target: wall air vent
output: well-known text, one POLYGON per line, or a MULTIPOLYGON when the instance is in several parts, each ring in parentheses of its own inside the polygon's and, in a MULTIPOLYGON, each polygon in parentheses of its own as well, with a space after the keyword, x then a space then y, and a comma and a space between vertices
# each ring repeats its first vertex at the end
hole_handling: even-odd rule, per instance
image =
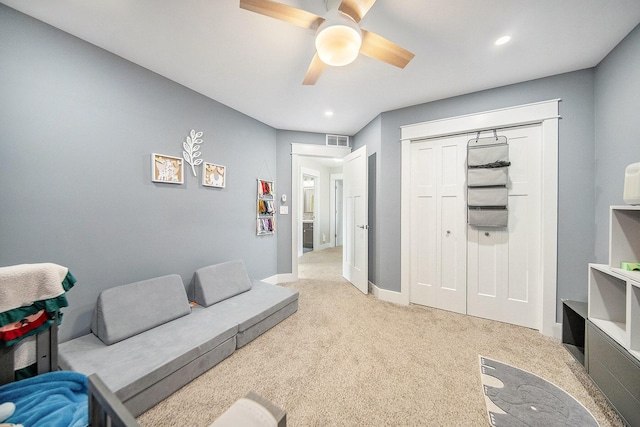
POLYGON ((349 147, 349 136, 339 135, 331 135, 327 134, 326 137, 326 145, 328 146, 349 147))

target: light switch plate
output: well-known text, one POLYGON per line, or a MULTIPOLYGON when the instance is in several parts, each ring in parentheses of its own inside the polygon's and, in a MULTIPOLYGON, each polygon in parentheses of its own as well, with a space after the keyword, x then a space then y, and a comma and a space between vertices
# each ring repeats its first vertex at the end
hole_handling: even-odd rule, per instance
POLYGON ((278 212, 282 215, 287 215, 288 213, 288 206, 280 206, 280 212, 278 212))

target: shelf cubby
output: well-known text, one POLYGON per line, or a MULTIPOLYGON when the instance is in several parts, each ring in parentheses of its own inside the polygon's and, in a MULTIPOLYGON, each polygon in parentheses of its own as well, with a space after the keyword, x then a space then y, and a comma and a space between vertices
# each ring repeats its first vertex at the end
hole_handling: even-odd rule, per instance
POLYGON ((588 303, 569 300, 563 300, 562 344, 580 364, 585 365, 585 344, 586 322, 588 314, 588 303))
POLYGON ((629 271, 621 269, 621 262, 640 262, 640 206, 612 206, 610 209, 610 217, 609 266, 619 273, 629 277, 640 282, 640 271, 629 271))
POLYGON ((589 264, 589 299, 588 316, 591 321, 621 345, 628 348, 629 340, 627 332, 627 285, 626 280, 610 270, 607 265, 595 264, 589 264))

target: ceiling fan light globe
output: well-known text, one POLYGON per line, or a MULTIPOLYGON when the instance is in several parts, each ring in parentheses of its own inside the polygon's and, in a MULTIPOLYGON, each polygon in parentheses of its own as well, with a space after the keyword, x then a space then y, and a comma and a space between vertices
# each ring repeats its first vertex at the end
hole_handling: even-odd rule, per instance
POLYGON ((358 56, 362 41, 360 32, 350 27, 339 25, 336 25, 325 28, 317 34, 315 42, 316 47, 319 57, 325 64, 333 66, 344 66, 354 61, 358 56))
POLYGON ((317 30, 316 35, 315 44, 318 55, 321 61, 328 65, 335 66, 343 66, 352 62, 357 58, 362 42, 362 33, 357 23, 349 16, 336 9, 331 9, 327 14, 324 21, 317 30))

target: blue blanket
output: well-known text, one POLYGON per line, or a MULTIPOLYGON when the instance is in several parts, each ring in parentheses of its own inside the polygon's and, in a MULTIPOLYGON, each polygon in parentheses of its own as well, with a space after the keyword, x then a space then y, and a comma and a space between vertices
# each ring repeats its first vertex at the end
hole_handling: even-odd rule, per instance
POLYGON ((88 423, 88 408, 87 379, 85 375, 69 371, 58 371, 43 374, 15 382, 0 386, 0 403, 13 402, 16 406, 16 412, 4 422, 21 424, 25 427, 85 427, 88 423))

